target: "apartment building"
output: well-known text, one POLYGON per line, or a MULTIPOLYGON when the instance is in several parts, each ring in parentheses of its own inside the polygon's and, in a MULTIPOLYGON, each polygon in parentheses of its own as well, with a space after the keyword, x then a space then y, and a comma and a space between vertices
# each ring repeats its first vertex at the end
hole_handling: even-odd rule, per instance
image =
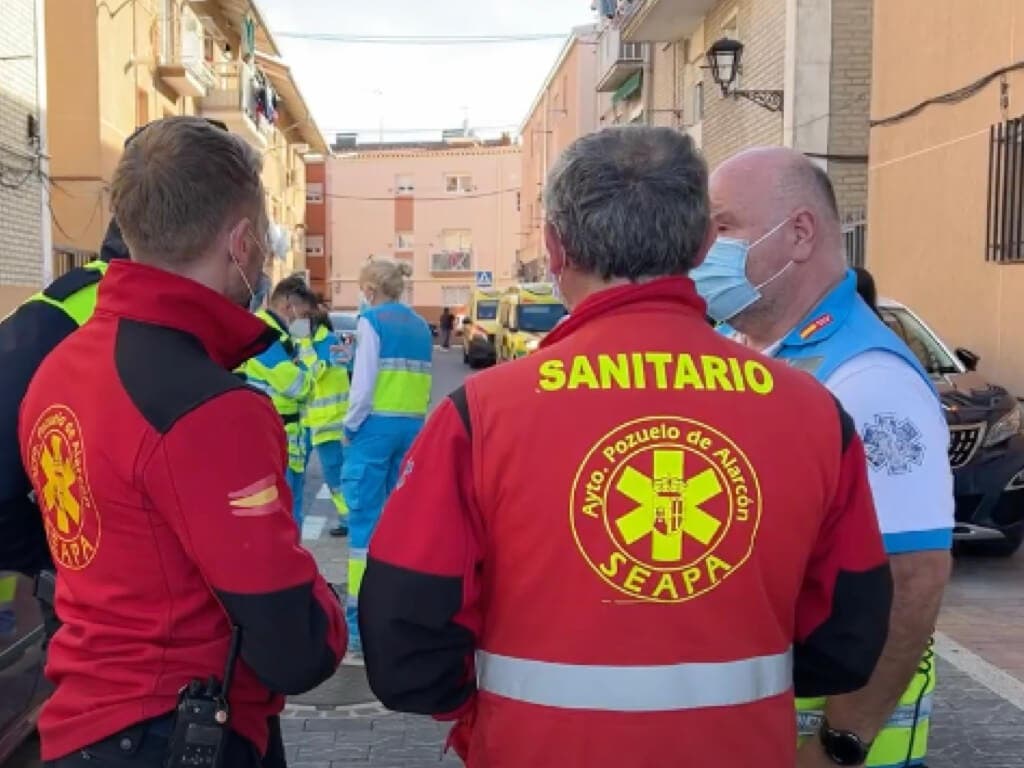
POLYGON ((263 154, 265 187, 275 256, 268 268, 275 280, 305 268, 305 153, 327 153, 327 147, 258 7, 250 0, 150 0, 130 0, 110 5, 92 0, 46 0, 48 130, 54 251, 53 273, 59 274, 94 257, 110 215, 108 188, 125 140, 136 128, 156 119, 174 115, 198 115, 220 120, 263 154))
POLYGON ((428 319, 435 320, 445 305, 456 310, 465 305, 475 284, 502 286, 514 283, 521 202, 520 190, 521 152, 508 138, 485 142, 467 136, 435 142, 396 144, 335 145, 336 154, 327 160, 328 235, 330 239, 332 302, 338 309, 358 306, 358 274, 366 260, 384 256, 408 261, 414 270, 404 300, 428 319))
POLYGON ((329 302, 331 301, 332 250, 332 239, 328 220, 329 202, 329 190, 327 184, 327 161, 324 155, 308 155, 305 159, 305 183, 306 208, 304 245, 307 280, 312 290, 329 302))
POLYGON ((563 150, 579 137, 595 130, 598 126, 597 69, 597 28, 591 24, 573 29, 520 127, 522 150, 522 191, 518 217, 520 224, 517 272, 522 279, 538 280, 547 277, 547 256, 543 240, 543 188, 548 172, 563 150))
POLYGON ((979 353, 985 375, 1024 396, 1024 348, 1018 334, 1024 323, 1024 133, 1024 5, 1018 0, 987 0, 983 3, 965 3, 960 0, 904 0, 875 3, 873 81, 871 108, 867 265, 876 276, 880 292, 912 306, 948 343, 979 353))
POLYGON ((45 50, 42 0, 4 0, 0 27, 0 316, 4 316, 34 291, 47 277, 50 264, 42 255, 49 251, 50 233, 43 180, 46 170, 44 125, 46 105, 45 50))
MULTIPOLYGON (((866 204, 867 145, 870 83, 872 0, 819 0, 810 4, 793 0, 609 0, 601 3, 598 81, 615 83, 625 74, 645 82, 641 123, 674 127, 691 135, 702 148, 712 169, 734 153, 754 145, 783 145, 798 148, 822 164, 833 178, 851 246, 863 244, 863 215, 866 204), (717 83, 707 55, 716 41, 734 41, 735 79, 723 67, 716 74, 726 80, 717 83)), ((626 118, 604 120, 601 124, 632 121, 626 118)), ((863 258, 851 250, 851 260, 863 258)))

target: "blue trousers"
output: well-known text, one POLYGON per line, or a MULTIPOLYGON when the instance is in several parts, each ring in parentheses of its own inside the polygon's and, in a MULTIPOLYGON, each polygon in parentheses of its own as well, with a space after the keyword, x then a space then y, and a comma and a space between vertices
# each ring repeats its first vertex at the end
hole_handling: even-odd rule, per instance
POLYGON ((398 480, 402 461, 423 425, 423 419, 399 417, 370 416, 359 429, 346 450, 342 473, 342 490, 349 509, 349 547, 348 590, 346 609, 350 650, 362 651, 358 622, 358 595, 365 567, 368 546, 386 500, 398 480))
POLYGON ((342 492, 342 473, 345 456, 344 449, 339 439, 335 441, 329 441, 316 446, 317 453, 319 458, 326 483, 330 492, 337 511, 340 523, 347 524, 348 518, 348 512, 342 492))
POLYGON ((293 516, 299 529, 300 537, 303 524, 303 505, 304 483, 304 473, 295 472, 290 466, 286 471, 286 479, 292 494, 293 500, 293 516))

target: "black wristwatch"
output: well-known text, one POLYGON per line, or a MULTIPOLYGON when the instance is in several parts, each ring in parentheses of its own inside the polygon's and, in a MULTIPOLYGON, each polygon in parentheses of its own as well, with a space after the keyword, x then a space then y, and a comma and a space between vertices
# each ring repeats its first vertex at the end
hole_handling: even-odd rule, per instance
POLYGON ((861 766, 866 762, 872 743, 865 742, 853 732, 833 729, 827 719, 823 718, 819 731, 819 738, 827 757, 835 764, 841 766, 861 766))

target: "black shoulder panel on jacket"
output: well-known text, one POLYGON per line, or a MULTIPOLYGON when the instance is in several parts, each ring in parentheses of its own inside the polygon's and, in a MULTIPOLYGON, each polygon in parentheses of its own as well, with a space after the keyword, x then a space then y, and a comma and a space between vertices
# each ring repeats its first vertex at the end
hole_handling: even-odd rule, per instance
POLYGON ((456 409, 465 428, 468 436, 472 437, 472 428, 467 394, 464 386, 461 386, 451 393, 449 397, 456 409))
POLYGON ((98 270, 79 267, 72 270, 58 278, 45 288, 43 292, 47 297, 55 301, 63 302, 82 289, 99 282, 103 276, 98 270))
POLYGON ((136 321, 122 319, 119 323, 115 347, 115 363, 121 383, 132 401, 149 424, 161 434, 166 434, 177 421, 199 406, 220 395, 236 389, 248 389, 247 385, 231 372, 223 369, 209 358, 198 339, 184 332, 136 321))
POLYGON ((839 416, 841 428, 841 439, 842 441, 841 452, 845 453, 856 433, 856 427, 851 417, 843 407, 838 399, 833 396, 839 416))

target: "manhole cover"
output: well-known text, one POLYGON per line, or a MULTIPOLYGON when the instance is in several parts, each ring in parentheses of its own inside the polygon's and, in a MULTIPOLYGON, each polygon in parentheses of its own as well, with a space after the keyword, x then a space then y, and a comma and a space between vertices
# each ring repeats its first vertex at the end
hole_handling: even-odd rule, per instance
POLYGON ((370 703, 375 703, 376 699, 369 687, 364 668, 355 666, 341 666, 334 676, 314 690, 301 695, 288 697, 289 703, 308 706, 327 707, 336 707, 370 703))

